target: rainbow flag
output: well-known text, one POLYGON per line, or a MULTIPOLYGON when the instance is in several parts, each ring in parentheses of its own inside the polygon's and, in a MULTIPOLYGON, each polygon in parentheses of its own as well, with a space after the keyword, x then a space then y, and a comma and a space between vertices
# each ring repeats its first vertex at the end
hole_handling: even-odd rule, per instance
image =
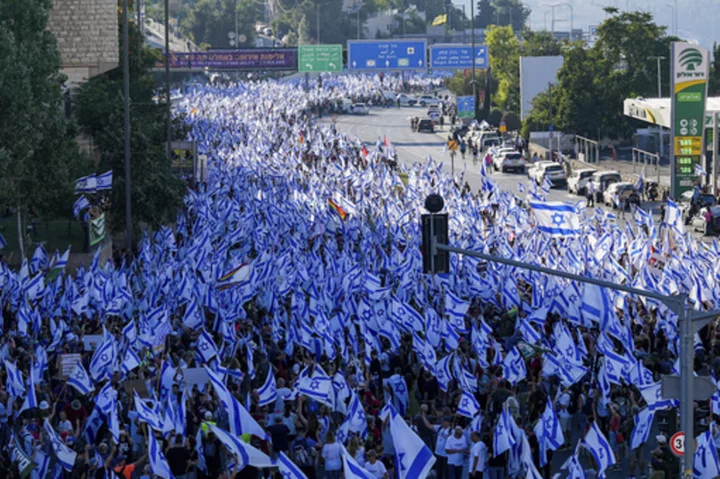
POLYGON ((337 212, 341 219, 345 220, 347 216, 347 212, 337 203, 331 198, 328 198, 328 205, 337 212))

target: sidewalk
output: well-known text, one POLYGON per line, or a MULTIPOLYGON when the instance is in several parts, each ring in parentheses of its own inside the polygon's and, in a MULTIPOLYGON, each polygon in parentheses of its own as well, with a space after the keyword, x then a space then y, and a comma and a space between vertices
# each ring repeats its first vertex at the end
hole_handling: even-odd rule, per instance
MULTIPOLYGON (((602 170, 614 170, 619 172, 625 181, 634 183, 638 178, 643 168, 642 162, 635 165, 629 161, 614 161, 610 159, 602 159, 597 163, 588 163, 569 158, 572 163, 572 168, 592 168, 602 170)), ((657 171, 655 166, 648 165, 645 167, 644 178, 647 180, 652 180, 657 181, 661 187, 670 188, 670 170, 668 166, 661 166, 657 171)))

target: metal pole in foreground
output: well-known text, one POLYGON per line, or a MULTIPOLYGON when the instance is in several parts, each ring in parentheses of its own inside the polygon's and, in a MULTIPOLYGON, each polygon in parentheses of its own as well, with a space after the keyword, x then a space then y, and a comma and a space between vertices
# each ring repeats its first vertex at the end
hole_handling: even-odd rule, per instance
POLYGON ((474 17, 475 19, 474 10, 474 1, 470 1, 471 15, 471 39, 472 73, 472 80, 471 80, 473 95, 474 113, 473 117, 476 121, 478 118, 478 102, 477 87, 475 71, 475 38, 474 17))
POLYGON ((712 186, 713 190, 712 193, 716 194, 718 187, 718 174, 720 170, 718 166, 718 162, 720 158, 720 155, 718 151, 718 147, 719 143, 718 138, 718 133, 720 117, 720 112, 714 112, 713 115, 712 143, 713 147, 712 174, 712 186))
POLYGON ((680 353, 681 387, 680 401, 681 429, 685 435, 685 453, 683 457, 683 469, 681 473, 681 477, 689 479, 693 477, 694 410, 693 391, 694 375, 693 364, 694 360, 693 341, 693 328, 685 304, 686 294, 680 294, 676 303, 669 305, 672 311, 678 315, 680 326, 680 353))
POLYGON ((130 100, 129 95, 129 51, 128 0, 123 0, 123 76, 124 122, 124 159, 125 181, 125 207, 126 249, 132 249, 132 231, 131 208, 131 185, 130 162, 130 111, 129 104, 130 100))
MULTIPOLYGON (((166 133, 166 153, 168 160, 171 156, 171 147, 170 143, 172 140, 172 129, 171 104, 169 61, 170 52, 169 45, 169 0, 165 0, 165 10, 164 14, 165 18, 165 79, 167 108, 166 133)), ((235 40, 237 41, 237 36, 235 40)))

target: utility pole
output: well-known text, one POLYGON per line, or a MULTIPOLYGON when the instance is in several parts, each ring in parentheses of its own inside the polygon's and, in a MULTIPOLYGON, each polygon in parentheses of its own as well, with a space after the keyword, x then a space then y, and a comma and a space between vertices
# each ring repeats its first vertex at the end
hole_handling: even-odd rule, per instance
POLYGON ((130 162, 130 108, 129 85, 130 81, 129 68, 129 36, 128 13, 128 0, 123 0, 123 72, 124 120, 124 156, 125 190, 125 204, 126 248, 132 251, 132 231, 131 208, 131 185, 130 162))
MULTIPOLYGON (((463 28, 463 44, 466 44, 466 33, 467 29, 465 28, 463 28)), ((462 5, 463 9, 463 17, 466 18, 467 18, 466 13, 465 4, 462 5)), ((474 28, 474 25, 472 19, 471 20, 470 25, 471 23, 471 28, 474 28)))
MULTIPOLYGON (((649 59, 655 59, 657 62, 657 76, 658 98, 662 98, 662 88, 661 61, 665 59, 665 56, 650 56, 649 59)), ((662 125, 658 125, 659 140, 658 153, 658 157, 656 161, 656 167, 659 176, 659 162, 663 155, 664 142, 663 139, 664 134, 662 125)))
POLYGON ((165 0, 165 10, 164 14, 165 20, 165 80, 167 108, 166 135, 166 155, 169 160, 171 157, 172 126, 171 107, 170 76, 169 69, 169 59, 170 55, 169 40, 169 0, 165 0))
POLYGON ((321 43, 320 24, 320 4, 316 2, 316 23, 317 39, 317 43, 320 44, 321 43))
POLYGON ((553 130, 553 114, 552 91, 552 82, 549 82, 548 86, 549 96, 549 108, 548 112, 549 118, 549 143, 550 157, 550 161, 554 161, 553 154, 553 139, 554 135, 553 130))
POLYGON ((360 18, 360 13, 361 7, 358 7, 357 14, 357 38, 358 40, 361 39, 361 35, 360 18))
POLYGON ((478 118, 478 100, 477 89, 476 74, 475 65, 476 61, 475 46, 475 34, 474 21, 475 17, 474 12, 474 0, 470 1, 471 15, 471 39, 472 75, 472 79, 471 81, 473 94, 474 114, 474 119, 477 120, 478 118))

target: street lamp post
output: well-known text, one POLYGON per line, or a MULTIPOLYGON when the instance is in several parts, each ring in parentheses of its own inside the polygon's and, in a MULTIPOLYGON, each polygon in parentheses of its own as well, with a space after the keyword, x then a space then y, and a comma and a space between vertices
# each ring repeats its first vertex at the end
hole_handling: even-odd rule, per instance
MULTIPOLYGON (((661 61, 667 58, 664 56, 650 56, 649 59, 657 61, 657 78, 658 98, 662 98, 662 88, 661 61)), ((658 125, 659 140, 658 153, 658 157, 656 161, 656 168, 659 176, 659 162, 663 155, 663 150, 664 144, 663 138, 664 134, 662 125, 658 125)))
POLYGON ((477 91, 476 72, 475 65, 476 61, 475 56, 475 38, 474 17, 475 19, 474 10, 474 1, 470 1, 471 15, 471 50, 472 64, 472 79, 471 81, 473 93, 474 115, 474 119, 477 120, 478 114, 478 98, 477 91))
POLYGON ((168 159, 171 157, 171 148, 170 144, 172 140, 172 129, 171 106, 170 78, 169 67, 169 58, 170 54, 169 41, 169 0, 165 0, 164 6, 165 10, 164 14, 165 20, 165 81, 166 93, 167 109, 166 113, 167 117, 166 126, 166 155, 168 159))
POLYGON ((123 0, 122 20, 123 24, 123 94, 124 100, 123 104, 124 110, 124 156, 125 190, 125 206, 126 248, 132 250, 131 196, 130 156, 130 111, 129 104, 130 100, 129 95, 129 43, 128 8, 128 0, 123 0))

